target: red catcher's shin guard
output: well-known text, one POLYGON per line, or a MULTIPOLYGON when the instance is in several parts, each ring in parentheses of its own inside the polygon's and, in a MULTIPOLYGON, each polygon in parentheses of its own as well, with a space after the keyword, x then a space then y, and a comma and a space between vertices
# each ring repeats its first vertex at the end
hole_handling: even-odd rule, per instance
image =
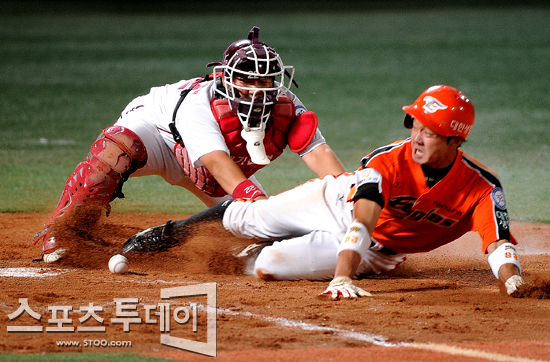
POLYGON ((109 202, 121 194, 121 184, 129 175, 145 165, 147 160, 147 153, 144 145, 140 138, 132 131, 120 126, 113 126, 104 130, 92 146, 86 161, 79 163, 66 183, 57 206, 52 215, 45 224, 46 228, 35 235, 33 245, 43 238, 43 254, 48 254, 60 248, 51 234, 51 227, 60 221, 64 221, 75 214, 75 210, 90 211, 96 211, 102 208, 108 208, 109 202))

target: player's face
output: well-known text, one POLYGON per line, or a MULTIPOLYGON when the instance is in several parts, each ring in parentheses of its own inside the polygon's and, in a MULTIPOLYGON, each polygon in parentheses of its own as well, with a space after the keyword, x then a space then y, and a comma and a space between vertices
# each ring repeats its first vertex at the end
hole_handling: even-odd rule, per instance
POLYGON ((233 82, 236 86, 240 87, 244 87, 248 89, 237 88, 238 92, 239 92, 242 98, 256 98, 263 97, 264 92, 259 91, 255 92, 256 89, 265 88, 272 88, 274 83, 273 78, 262 78, 251 80, 238 78, 234 78, 233 82))
POLYGON ((450 143, 447 141, 447 137, 441 136, 422 124, 419 120, 414 119, 411 131, 411 139, 412 157, 415 162, 421 165, 425 165, 435 169, 447 167, 452 163, 456 156, 457 147, 455 142, 450 143))

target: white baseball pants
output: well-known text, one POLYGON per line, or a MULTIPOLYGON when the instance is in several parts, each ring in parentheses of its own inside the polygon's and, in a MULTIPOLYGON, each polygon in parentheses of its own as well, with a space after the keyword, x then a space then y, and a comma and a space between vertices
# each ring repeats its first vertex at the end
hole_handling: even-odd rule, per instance
MULTIPOLYGON (((234 201, 226 210, 223 220, 224 227, 235 235, 248 238, 279 239, 271 246, 265 247, 256 259, 252 272, 256 276, 282 280, 328 280, 333 278, 337 260, 337 248, 352 220, 352 203, 345 201, 355 177, 351 174, 344 174, 337 177, 329 176, 312 180, 292 189, 264 200, 252 201, 234 201)), ((356 276, 362 275, 375 274, 394 269, 397 265, 405 260, 405 254, 390 255, 373 250, 368 250, 360 265, 356 276)))

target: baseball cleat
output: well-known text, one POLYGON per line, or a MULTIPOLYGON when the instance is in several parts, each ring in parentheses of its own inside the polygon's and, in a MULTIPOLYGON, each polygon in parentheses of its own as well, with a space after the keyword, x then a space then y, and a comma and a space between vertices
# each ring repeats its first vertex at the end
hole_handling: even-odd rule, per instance
POLYGON ((55 262, 60 259, 61 259, 66 250, 59 245, 54 237, 44 238, 43 244, 43 248, 42 257, 43 261, 47 263, 51 263, 55 262))
POLYGON ((60 248, 48 254, 44 254, 43 257, 43 261, 47 263, 52 263, 57 261, 62 258, 66 251, 64 248, 60 247, 60 248))

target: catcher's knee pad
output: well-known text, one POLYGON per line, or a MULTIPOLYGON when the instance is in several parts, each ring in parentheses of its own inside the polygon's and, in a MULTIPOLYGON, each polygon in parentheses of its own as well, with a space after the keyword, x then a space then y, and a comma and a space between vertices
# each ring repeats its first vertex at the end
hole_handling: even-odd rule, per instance
POLYGON ((110 167, 114 173, 121 175, 125 173, 132 173, 146 164, 147 160, 147 152, 144 144, 138 135, 129 129, 124 127, 115 125, 105 129, 91 147, 90 152, 92 158, 97 158, 110 167))
POLYGON ((92 145, 86 161, 80 163, 67 181, 56 209, 46 224, 46 226, 52 225, 78 207, 86 206, 99 208, 106 207, 116 196, 117 189, 120 185, 129 175, 145 165, 147 158, 147 153, 144 145, 139 136, 129 129, 119 126, 113 126, 104 130, 98 138, 92 145))

